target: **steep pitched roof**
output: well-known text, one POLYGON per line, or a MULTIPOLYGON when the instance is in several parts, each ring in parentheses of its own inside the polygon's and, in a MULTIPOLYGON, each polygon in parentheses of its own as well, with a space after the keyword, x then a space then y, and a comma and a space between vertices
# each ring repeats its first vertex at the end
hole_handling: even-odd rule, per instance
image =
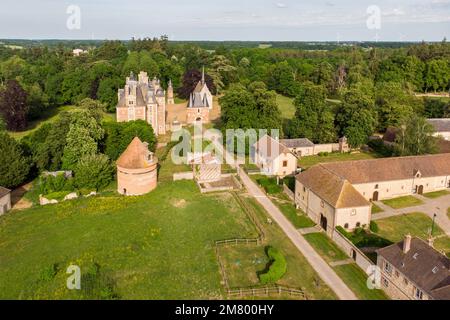
POLYGON ((381 249, 377 250, 377 254, 380 255, 411 281, 435 299, 450 299, 450 259, 437 251, 422 240, 418 238, 412 238, 410 250, 405 254, 403 251, 403 241, 381 249))
POLYGON ((430 177, 450 175, 450 154, 404 157, 388 158, 356 161, 340 162, 326 163, 322 165, 337 175, 347 180, 352 184, 356 184, 387 181, 400 180, 408 179, 413 177, 415 172, 420 171, 422 177, 430 177))
POLYGON ((306 187, 311 190, 322 199, 335 208, 352 208, 369 206, 370 204, 347 180, 340 177, 332 172, 322 165, 319 164, 297 175, 296 179, 306 187))
POLYGON ((153 165, 158 160, 154 157, 152 157, 152 160, 149 160, 149 155, 153 155, 148 149, 148 144, 144 143, 137 137, 135 137, 124 152, 117 161, 117 165, 123 168, 130 169, 142 169, 147 168, 153 165))
POLYGON ((280 139, 280 143, 281 143, 287 147, 290 148, 295 148, 310 147, 314 147, 314 143, 309 140, 310 139, 305 138, 301 138, 299 139, 280 139))
POLYGON ((11 192, 12 191, 8 189, 0 186, 0 198, 5 196, 11 192))
POLYGON ((295 156, 296 155, 292 153, 289 148, 288 148, 283 144, 268 135, 265 135, 254 144, 254 148, 259 152, 261 151, 265 156, 269 158, 273 158, 277 157, 279 153, 289 153, 295 156))
POLYGON ((442 132, 450 132, 450 118, 441 118, 439 119, 428 119, 427 122, 431 124, 434 128, 437 133, 442 132))

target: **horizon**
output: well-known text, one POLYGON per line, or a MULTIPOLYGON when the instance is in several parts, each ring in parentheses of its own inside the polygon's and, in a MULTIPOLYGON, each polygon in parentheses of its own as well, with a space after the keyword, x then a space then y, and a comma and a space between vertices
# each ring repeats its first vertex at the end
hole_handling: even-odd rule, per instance
POLYGON ((107 1, 101 0, 94 1, 80 0, 74 2, 47 0, 38 1, 23 0, 18 3, 11 3, 0 12, 0 39, 53 40, 128 40, 132 38, 155 37, 166 33, 172 41, 250 41, 257 38, 259 42, 403 42, 440 41, 449 36, 450 24, 450 0, 379 0, 375 2, 365 0, 357 2, 350 0, 331 0, 307 1, 300 3, 293 0, 250 0, 244 1, 232 0, 226 3, 209 3, 203 0, 193 0, 188 3, 177 0, 168 0, 163 4, 152 1, 137 0, 132 3, 123 3, 116 0, 107 1))

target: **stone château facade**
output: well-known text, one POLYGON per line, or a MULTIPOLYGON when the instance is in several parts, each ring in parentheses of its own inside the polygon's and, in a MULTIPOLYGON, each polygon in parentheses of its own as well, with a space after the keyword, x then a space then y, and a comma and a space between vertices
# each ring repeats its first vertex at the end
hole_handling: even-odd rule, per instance
POLYGON ((149 123, 153 128, 156 135, 162 135, 166 133, 166 104, 174 104, 173 87, 170 81, 167 92, 167 102, 166 99, 166 92, 161 86, 160 80, 156 78, 150 81, 147 73, 140 71, 137 80, 132 72, 126 79, 126 83, 124 89, 118 89, 118 95, 117 116, 117 122, 125 122, 139 120, 143 120, 149 123))
POLYGON ((187 123, 192 124, 197 122, 208 123, 210 122, 210 112, 213 107, 213 97, 206 83, 205 78, 205 73, 203 68, 202 78, 197 85, 194 90, 190 95, 189 102, 186 114, 187 118, 187 123))

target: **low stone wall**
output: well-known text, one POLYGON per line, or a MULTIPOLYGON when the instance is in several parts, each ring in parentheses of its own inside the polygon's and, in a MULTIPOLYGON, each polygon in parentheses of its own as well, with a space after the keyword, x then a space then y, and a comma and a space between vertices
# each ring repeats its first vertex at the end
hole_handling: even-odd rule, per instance
POLYGON ((192 171, 188 171, 190 172, 186 172, 174 173, 173 176, 173 181, 188 180, 192 180, 194 179, 194 175, 192 171))
POLYGON ((337 230, 335 229, 333 232, 332 240, 351 258, 354 259, 356 264, 368 275, 372 275, 372 271, 371 268, 374 264, 367 256, 348 239, 337 230))
POLYGON ((330 153, 340 151, 340 148, 339 143, 333 143, 331 144, 318 144, 314 145, 314 155, 318 155, 320 153, 325 152, 330 153))

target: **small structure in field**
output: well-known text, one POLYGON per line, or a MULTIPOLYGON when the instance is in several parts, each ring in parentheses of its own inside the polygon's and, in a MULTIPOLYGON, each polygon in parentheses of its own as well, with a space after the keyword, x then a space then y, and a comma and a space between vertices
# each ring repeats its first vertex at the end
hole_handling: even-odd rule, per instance
POLYGON ((11 190, 8 189, 0 186, 0 215, 4 214, 10 210, 11 208, 11 190))
POLYGON ((152 191, 157 187, 157 171, 158 159, 148 148, 148 143, 144 143, 136 136, 127 148, 117 161, 118 192, 123 195, 132 196, 143 195, 152 191))

